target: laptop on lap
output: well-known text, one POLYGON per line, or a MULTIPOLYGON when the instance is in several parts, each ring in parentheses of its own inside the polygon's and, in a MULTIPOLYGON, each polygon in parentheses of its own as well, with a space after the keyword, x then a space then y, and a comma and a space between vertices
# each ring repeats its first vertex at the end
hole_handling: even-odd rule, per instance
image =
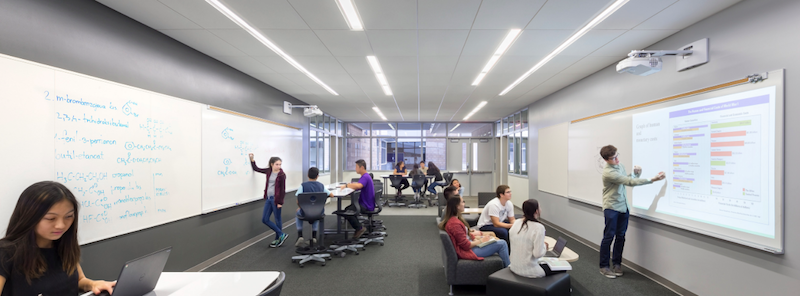
POLYGON ((560 257, 566 245, 567 241, 567 240, 562 237, 559 237, 552 251, 547 251, 544 257, 552 257, 556 258, 560 257))
MULTIPOLYGON (((172 247, 166 248, 133 260, 126 262, 121 271, 113 291, 113 296, 141 296, 153 291, 157 283, 164 268, 171 251, 172 247)), ((81 295, 82 296, 93 295, 92 291, 81 295)), ((101 295, 109 295, 105 290, 101 295)))

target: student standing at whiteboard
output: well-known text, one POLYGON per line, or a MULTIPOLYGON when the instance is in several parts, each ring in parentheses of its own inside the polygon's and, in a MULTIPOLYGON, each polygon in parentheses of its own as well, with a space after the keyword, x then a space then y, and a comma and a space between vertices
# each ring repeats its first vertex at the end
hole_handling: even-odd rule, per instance
POLYGON ((624 166, 620 164, 617 148, 612 145, 601 147, 600 154, 607 164, 602 173, 602 178, 604 186, 603 193, 603 210, 605 222, 604 234, 600 247, 600 273, 608 278, 615 278, 623 275, 621 267, 622 255, 629 218, 629 209, 627 203, 625 186, 636 186, 649 184, 666 178, 663 171, 650 180, 639 178, 641 171, 641 167, 635 166, 633 174, 627 174, 624 166), (614 241, 612 266, 609 266, 611 242, 614 241))
POLYGON ((282 232, 281 208, 284 202, 285 192, 285 184, 286 176, 283 170, 281 169, 282 161, 279 157, 271 157, 269 161, 269 167, 265 169, 260 168, 255 164, 254 155, 250 153, 251 166, 254 171, 266 174, 267 182, 264 195, 266 200, 263 211, 262 222, 276 232, 276 239, 270 243, 270 247, 278 247, 282 245, 288 237, 288 234, 282 232), (270 221, 270 217, 274 212, 275 222, 270 221))
POLYGON ((17 295, 78 295, 79 290, 92 291, 95 295, 105 291, 112 292, 116 282, 94 281, 85 277, 80 265, 80 247, 78 243, 78 203, 73 194, 62 184, 50 181, 44 181, 33 184, 23 191, 18 200, 9 222, 5 237, 0 240, 0 296, 17 295))

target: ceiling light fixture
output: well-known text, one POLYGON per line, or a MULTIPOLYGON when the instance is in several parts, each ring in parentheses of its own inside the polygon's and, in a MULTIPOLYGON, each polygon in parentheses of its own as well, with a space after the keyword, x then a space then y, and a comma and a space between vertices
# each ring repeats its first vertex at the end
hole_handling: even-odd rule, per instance
POLYGON ((500 93, 499 95, 502 96, 506 94, 535 72, 584 35, 628 2, 630 0, 617 0, 569 38, 549 54, 500 93))
POLYGON ((390 96, 392 95, 392 91, 389 86, 388 81, 382 70, 382 69, 376 57, 374 56, 367 56, 367 59, 375 75, 385 94, 385 95, 390 96))
POLYGON ((378 107, 374 107, 372 108, 383 120, 387 120, 387 119, 381 111, 380 111, 378 107))
POLYGON ((331 94, 338 96, 339 94, 307 70, 290 56, 281 50, 278 46, 273 43, 253 27, 232 11, 227 7, 217 0, 207 0, 205 1, 246 31, 260 42, 276 53, 291 65, 304 74, 331 94))
POLYGON ((472 82, 472 86, 477 86, 486 75, 493 67, 499 59, 507 50, 516 38, 517 38, 521 31, 520 29, 512 29, 507 35, 495 52, 488 62, 479 74, 476 79, 472 82))
POLYGON ((487 104, 487 101, 482 101, 478 106, 471 111, 468 115, 463 118, 463 120, 467 120, 484 106, 487 104))
POLYGON ((363 25, 362 23, 356 7, 352 0, 335 0, 346 22, 352 31, 363 31, 363 25))

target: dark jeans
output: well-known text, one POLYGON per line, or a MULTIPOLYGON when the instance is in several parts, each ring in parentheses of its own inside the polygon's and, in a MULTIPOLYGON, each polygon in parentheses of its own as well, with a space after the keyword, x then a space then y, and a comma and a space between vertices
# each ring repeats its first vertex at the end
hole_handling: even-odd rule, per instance
POLYGON ((629 212, 622 213, 611 209, 604 209, 605 224, 604 233, 600 248, 600 258, 599 267, 601 268, 610 267, 609 263, 612 241, 614 241, 612 265, 621 265, 623 251, 625 240, 625 235, 627 230, 629 218, 629 212))
POLYGON ((398 189, 397 194, 398 195, 400 195, 402 192, 402 190, 406 189, 411 186, 410 185, 408 181, 408 179, 403 178, 400 183, 401 187, 398 189))
MULTIPOLYGON (((500 227, 496 227, 492 225, 486 225, 481 227, 479 230, 482 231, 490 231, 495 233, 496 237, 497 237, 504 240, 508 243, 510 248, 510 243, 509 238, 508 229, 500 227)), ((501 221, 504 223, 508 223, 510 222, 506 219, 507 220, 501 221)))
MULTIPOLYGON (((362 226, 360 222, 359 221, 357 216, 344 216, 344 217, 349 223, 354 230, 358 230, 362 228, 362 226)), ((355 207, 352 205, 350 205, 345 208, 346 211, 355 211, 355 207)))
POLYGON ((266 201, 264 207, 262 218, 262 222, 270 228, 276 233, 276 240, 283 234, 281 226, 282 228, 281 208, 278 208, 272 195, 266 201), (270 217, 274 212, 275 222, 270 221, 270 217))

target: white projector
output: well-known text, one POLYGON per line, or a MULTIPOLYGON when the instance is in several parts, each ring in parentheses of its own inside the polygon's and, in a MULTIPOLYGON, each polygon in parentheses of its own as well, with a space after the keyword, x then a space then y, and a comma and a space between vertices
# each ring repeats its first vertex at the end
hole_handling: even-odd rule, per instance
POLYGON ((618 73, 630 73, 636 75, 643 76, 647 76, 661 71, 663 63, 660 57, 637 57, 633 56, 623 60, 617 64, 616 69, 618 73))
POLYGON ((321 111, 318 107, 314 106, 315 107, 308 107, 304 108, 304 116, 307 117, 312 117, 321 116, 323 115, 323 111, 321 111))

